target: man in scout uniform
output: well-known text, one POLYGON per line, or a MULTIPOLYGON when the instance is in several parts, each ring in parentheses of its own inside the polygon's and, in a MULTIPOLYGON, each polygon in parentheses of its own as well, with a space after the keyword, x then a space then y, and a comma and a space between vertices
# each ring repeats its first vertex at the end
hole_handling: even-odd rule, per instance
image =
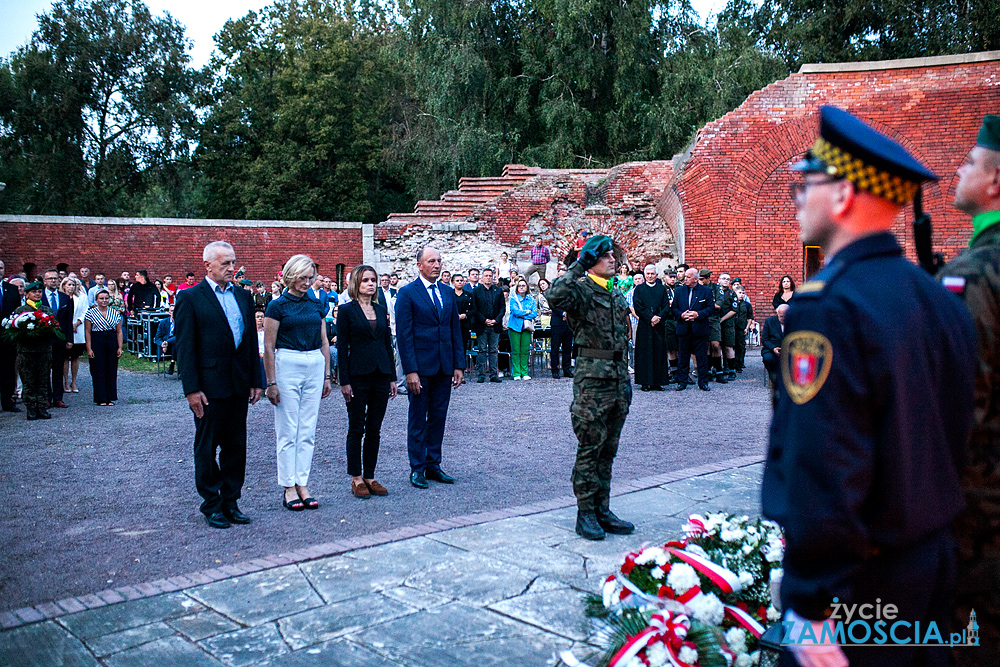
POLYGON ((992 665, 1000 653, 1000 115, 987 115, 973 147, 958 172, 954 206, 972 216, 973 233, 967 249, 940 271, 942 284, 961 298, 971 313, 977 329, 979 362, 974 395, 974 421, 962 481, 967 506, 956 522, 955 533, 959 548, 955 623, 965 627, 974 608, 978 619, 982 649, 955 651, 956 662, 961 665, 992 665))
POLYGON ((716 360, 717 365, 716 372, 726 380, 736 380, 735 361, 736 330, 735 321, 737 304, 735 291, 730 287, 731 276, 727 273, 722 273, 719 277, 718 286, 722 299, 719 310, 721 329, 721 341, 723 356, 716 360))
MULTIPOLYGON (((22 383, 22 400, 25 406, 27 420, 44 419, 52 419, 46 407, 49 400, 49 377, 51 372, 52 352, 52 340, 41 336, 30 338, 25 337, 18 340, 16 363, 22 383)), ((15 308, 14 315, 24 312, 39 310, 48 315, 54 315, 53 311, 44 304, 43 296, 44 284, 40 281, 35 281, 25 286, 25 305, 15 308)))
POLYGON ((711 270, 706 268, 699 271, 699 283, 711 288, 715 304, 713 313, 709 318, 709 342, 708 359, 709 365, 708 374, 722 385, 727 383, 724 375, 721 371, 722 347, 721 318, 724 305, 722 291, 719 285, 711 281, 711 270))
POLYGON ((746 343, 746 336, 750 323, 753 319, 753 312, 752 305, 746 297, 744 288, 739 278, 735 278, 733 282, 733 290, 736 296, 735 303, 735 349, 734 368, 736 372, 742 373, 745 367, 746 343))
MULTIPOLYGON (((954 568, 953 521, 964 505, 959 475, 972 420, 972 396, 975 366, 975 329, 962 304, 906 257, 889 229, 923 182, 938 178, 901 146, 843 110, 827 106, 820 109, 820 136, 804 159, 792 167, 804 176, 793 188, 802 243, 820 246, 828 259, 825 268, 796 291, 794 307, 786 314, 776 410, 772 423, 762 491, 762 512, 785 528, 786 546, 780 595, 786 622, 792 623, 786 642, 799 665, 946 665, 946 647, 920 646, 932 621, 947 639, 954 568), (852 646, 850 639, 837 646, 830 637, 833 613, 870 604, 893 604, 895 619, 911 624, 910 645, 852 646), (919 642, 911 639, 916 621, 922 629, 919 642)), ((849 622, 843 612, 834 619, 849 622)))
POLYGON ((586 539, 601 540, 606 533, 629 534, 635 529, 633 525, 616 517, 609 508, 612 468, 618 447, 620 434, 630 407, 632 390, 627 364, 627 353, 631 330, 628 305, 623 295, 610 285, 616 269, 611 237, 596 234, 586 242, 577 259, 559 279, 545 292, 551 308, 566 311, 568 323, 574 333, 577 356, 574 374, 574 398, 570 408, 572 425, 579 444, 571 479, 578 504, 576 532, 586 539))

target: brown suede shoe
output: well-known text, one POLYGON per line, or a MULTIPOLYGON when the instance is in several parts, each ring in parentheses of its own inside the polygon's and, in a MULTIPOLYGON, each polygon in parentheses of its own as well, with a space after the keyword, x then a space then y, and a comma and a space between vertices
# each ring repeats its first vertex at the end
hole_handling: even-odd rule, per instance
POLYGON ((378 482, 374 480, 370 482, 365 482, 368 489, 372 495, 379 496, 387 496, 388 492, 386 488, 378 482))
POLYGON ((351 489, 354 496, 360 499, 369 499, 371 495, 367 486, 363 481, 359 483, 352 480, 351 489))

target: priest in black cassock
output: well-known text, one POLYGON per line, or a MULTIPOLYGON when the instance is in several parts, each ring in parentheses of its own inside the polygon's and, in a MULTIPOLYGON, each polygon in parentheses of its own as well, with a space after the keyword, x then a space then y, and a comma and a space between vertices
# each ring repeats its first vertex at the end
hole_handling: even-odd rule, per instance
POLYGON ((668 293, 666 288, 657 277, 656 267, 648 264, 643 271, 645 282, 635 287, 633 294, 633 309, 638 321, 635 343, 635 383, 640 385, 643 391, 660 391, 669 379, 669 367, 666 344, 665 321, 672 316, 668 293))

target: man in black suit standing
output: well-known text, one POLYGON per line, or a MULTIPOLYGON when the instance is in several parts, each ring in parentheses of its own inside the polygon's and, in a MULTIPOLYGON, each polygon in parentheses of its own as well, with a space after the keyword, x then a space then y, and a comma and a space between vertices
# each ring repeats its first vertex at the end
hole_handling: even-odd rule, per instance
POLYGON ((72 348, 73 333, 72 322, 74 307, 70 297, 58 289, 61 281, 59 273, 56 269, 48 269, 43 275, 44 288, 42 300, 54 313, 65 338, 61 340, 53 336, 52 345, 52 365, 50 389, 50 402, 53 407, 62 408, 68 407, 64 401, 63 366, 68 350, 72 348))
POLYGON ((438 283, 442 263, 440 253, 432 247, 424 247, 417 252, 418 278, 399 290, 396 298, 397 342, 401 362, 406 378, 409 402, 407 440, 412 486, 423 489, 428 488, 427 479, 451 485, 455 480, 440 469, 441 449, 451 390, 460 386, 464 377, 465 358, 459 314, 453 290, 438 283))
POLYGON ((228 528, 233 523, 247 524, 252 521, 237 506, 245 476, 247 404, 253 405, 262 397, 263 390, 252 298, 248 291, 236 288, 232 281, 236 265, 235 252, 230 244, 218 241, 206 245, 203 254, 207 276, 197 286, 178 292, 174 312, 178 370, 189 405, 194 415, 196 429, 194 445, 195 483, 203 502, 200 508, 212 528, 228 528))
POLYGON ((784 323, 785 315, 789 307, 788 304, 780 304, 776 310, 776 315, 767 318, 764 323, 761 334, 762 356, 763 362, 773 383, 777 378, 782 340, 784 336, 784 323))
POLYGON ((714 311, 715 305, 712 287, 698 284, 698 272, 690 267, 684 274, 684 284, 676 288, 672 308, 676 325, 679 353, 677 377, 678 385, 676 391, 685 390, 689 380, 689 370, 691 353, 695 355, 698 367, 698 385, 701 390, 710 392, 709 381, 710 377, 707 350, 709 331, 709 318, 714 311))
MULTIPOLYGON (((15 404, 14 399, 16 387, 16 373, 15 368, 16 346, 10 342, 0 341, 0 408, 7 412, 22 412, 15 404)), ((0 260, 0 321, 9 317, 21 304, 21 299, 18 287, 10 284, 4 280, 5 272, 5 264, 0 260)))

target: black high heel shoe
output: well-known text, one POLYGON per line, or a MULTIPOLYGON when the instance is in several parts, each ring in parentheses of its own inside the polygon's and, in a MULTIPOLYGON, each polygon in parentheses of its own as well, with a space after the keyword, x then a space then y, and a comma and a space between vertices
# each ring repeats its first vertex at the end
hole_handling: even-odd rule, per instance
POLYGON ((282 503, 285 508, 291 511, 301 511, 305 509, 304 503, 301 499, 297 497, 290 501, 286 499, 285 495, 283 490, 282 495, 282 503))

